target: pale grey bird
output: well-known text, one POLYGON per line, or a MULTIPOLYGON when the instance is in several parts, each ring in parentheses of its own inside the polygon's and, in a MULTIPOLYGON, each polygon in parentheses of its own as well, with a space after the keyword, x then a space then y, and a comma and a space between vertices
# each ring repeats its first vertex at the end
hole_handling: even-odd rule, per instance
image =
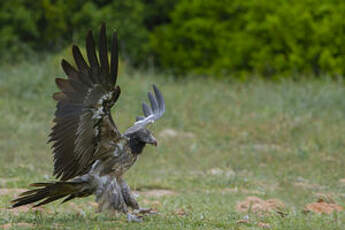
POLYGON ((48 183, 35 183, 31 185, 38 188, 23 193, 13 201, 12 208, 36 202, 35 207, 60 199, 64 198, 63 203, 77 197, 84 197, 94 194, 100 210, 111 209, 126 213, 129 221, 141 221, 135 213, 150 212, 150 209, 141 209, 127 184, 123 179, 124 174, 136 161, 146 144, 157 145, 157 141, 147 127, 147 125, 159 119, 165 113, 165 103, 161 92, 153 85, 154 95, 149 91, 148 96, 151 106, 143 103, 142 107, 144 115, 136 117, 136 122, 122 134, 118 130, 111 115, 111 108, 119 98, 120 92, 120 87, 116 85, 118 66, 118 50, 117 35, 114 31, 111 50, 110 67, 108 60, 106 34, 106 29, 104 23, 101 28, 99 40, 99 59, 96 54, 95 43, 91 30, 87 35, 86 42, 86 48, 89 65, 87 64, 77 46, 73 46, 73 55, 77 68, 75 68, 66 61, 62 60, 62 67, 68 79, 57 78, 56 83, 61 92, 56 93, 52 96, 57 102, 54 122, 49 141, 53 143, 52 147, 54 156, 54 174, 60 181, 48 183), (129 207, 133 209, 133 213, 129 213, 129 207))

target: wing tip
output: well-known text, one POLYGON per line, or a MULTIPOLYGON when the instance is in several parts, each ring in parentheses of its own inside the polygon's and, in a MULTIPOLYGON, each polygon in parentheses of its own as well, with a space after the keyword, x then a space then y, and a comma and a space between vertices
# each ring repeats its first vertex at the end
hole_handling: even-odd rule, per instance
POLYGON ((79 48, 76 44, 73 44, 72 47, 72 51, 74 52, 80 49, 79 48))
POLYGON ((65 72, 66 68, 67 67, 69 66, 69 62, 65 59, 63 58, 61 61, 61 66, 65 72))
POLYGON ((106 43, 106 24, 103 22, 101 25, 99 39, 100 37, 100 43, 105 41, 106 43))
POLYGON ((94 49, 94 39, 92 30, 88 30, 86 38, 86 46, 87 50, 89 46, 90 48, 93 47, 94 49))
POLYGON ((103 22, 101 22, 101 30, 105 30, 106 28, 106 24, 103 20, 103 22))

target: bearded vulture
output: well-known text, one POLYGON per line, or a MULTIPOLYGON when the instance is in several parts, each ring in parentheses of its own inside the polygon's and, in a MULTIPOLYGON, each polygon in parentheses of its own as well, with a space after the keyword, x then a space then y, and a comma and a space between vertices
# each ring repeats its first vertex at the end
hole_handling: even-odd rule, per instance
POLYGON ((13 208, 35 202, 34 207, 46 204, 56 200, 64 198, 62 203, 75 198, 84 197, 94 194, 100 210, 110 209, 119 211, 127 215, 128 221, 141 221, 139 213, 150 213, 151 209, 142 209, 138 204, 129 187, 123 179, 124 173, 133 166, 146 144, 157 146, 157 141, 146 126, 161 118, 165 111, 165 104, 162 94, 154 84, 153 93, 149 92, 148 97, 150 104, 142 103, 143 116, 138 116, 134 125, 121 134, 114 123, 111 113, 111 109, 118 99, 120 94, 120 87, 116 85, 118 68, 118 51, 117 32, 113 33, 110 62, 108 60, 108 54, 105 23, 100 29, 99 42, 99 53, 97 57, 93 35, 90 30, 87 35, 86 42, 87 63, 77 46, 73 46, 72 50, 77 69, 63 59, 61 65, 68 79, 56 78, 56 84, 60 91, 52 95, 57 102, 54 123, 48 141, 52 143, 54 159, 54 175, 58 181, 49 183, 35 183, 30 185, 37 188, 21 193, 18 199, 12 200, 13 208), (129 207, 134 211, 129 213, 129 207))

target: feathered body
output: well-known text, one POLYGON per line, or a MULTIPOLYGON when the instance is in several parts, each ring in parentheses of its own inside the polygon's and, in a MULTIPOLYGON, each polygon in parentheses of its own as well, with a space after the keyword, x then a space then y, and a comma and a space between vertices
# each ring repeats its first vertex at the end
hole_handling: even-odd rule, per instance
POLYGON ((83 197, 95 194, 100 210, 109 209, 118 210, 128 214, 129 220, 138 220, 138 218, 128 213, 128 207, 135 209, 140 209, 128 186, 122 178, 123 174, 134 164, 147 144, 158 145, 156 140, 146 126, 161 117, 165 111, 165 105, 163 97, 157 87, 153 85, 154 93, 148 92, 151 107, 143 102, 143 110, 144 116, 138 116, 135 123, 122 134, 118 130, 111 115, 111 108, 117 101, 121 92, 120 87, 116 85, 118 64, 117 36, 114 32, 111 50, 110 66, 108 58, 105 25, 102 25, 99 40, 99 54, 97 58, 94 38, 90 30, 87 36, 86 41, 86 48, 89 65, 85 60, 77 46, 73 46, 72 50, 77 69, 63 59, 61 66, 69 79, 56 78, 56 84, 61 91, 54 94, 53 98, 57 101, 57 109, 55 113, 54 124, 49 141, 53 143, 52 147, 54 156, 54 175, 61 181, 49 183, 36 183, 31 185, 39 188, 25 192, 17 199, 13 201, 13 208, 23 205, 40 201, 36 206, 42 205, 64 197, 63 202, 79 197, 83 197))

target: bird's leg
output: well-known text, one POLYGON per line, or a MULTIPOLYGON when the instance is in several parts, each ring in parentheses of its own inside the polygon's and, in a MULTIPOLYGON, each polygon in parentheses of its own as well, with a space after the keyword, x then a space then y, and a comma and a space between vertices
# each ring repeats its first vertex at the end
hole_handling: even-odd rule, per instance
POLYGON ((139 205, 135 198, 126 182, 121 178, 118 179, 119 186, 120 186, 123 197, 126 203, 126 204, 134 209, 139 209, 139 205))
POLYGON ((133 208, 134 212, 134 213, 141 214, 155 214, 153 213, 151 208, 141 208, 135 198, 126 182, 121 178, 118 181, 121 188, 122 194, 124 199, 126 203, 129 207, 133 208))
POLYGON ((126 198, 122 192, 122 189, 118 181, 114 180, 115 182, 114 184, 116 188, 116 193, 113 194, 113 197, 116 202, 114 204, 115 209, 122 211, 123 213, 127 215, 127 218, 128 222, 142 222, 141 216, 138 216, 134 214, 129 213, 128 209, 127 196, 126 198))
POLYGON ((137 216, 128 212, 128 206, 125 197, 123 196, 122 189, 120 185, 116 179, 108 177, 106 180, 106 182, 98 192, 96 192, 96 199, 99 205, 99 210, 102 211, 106 209, 115 210, 115 211, 119 211, 127 215, 127 220, 130 222, 141 222, 142 220, 140 216, 137 216))

